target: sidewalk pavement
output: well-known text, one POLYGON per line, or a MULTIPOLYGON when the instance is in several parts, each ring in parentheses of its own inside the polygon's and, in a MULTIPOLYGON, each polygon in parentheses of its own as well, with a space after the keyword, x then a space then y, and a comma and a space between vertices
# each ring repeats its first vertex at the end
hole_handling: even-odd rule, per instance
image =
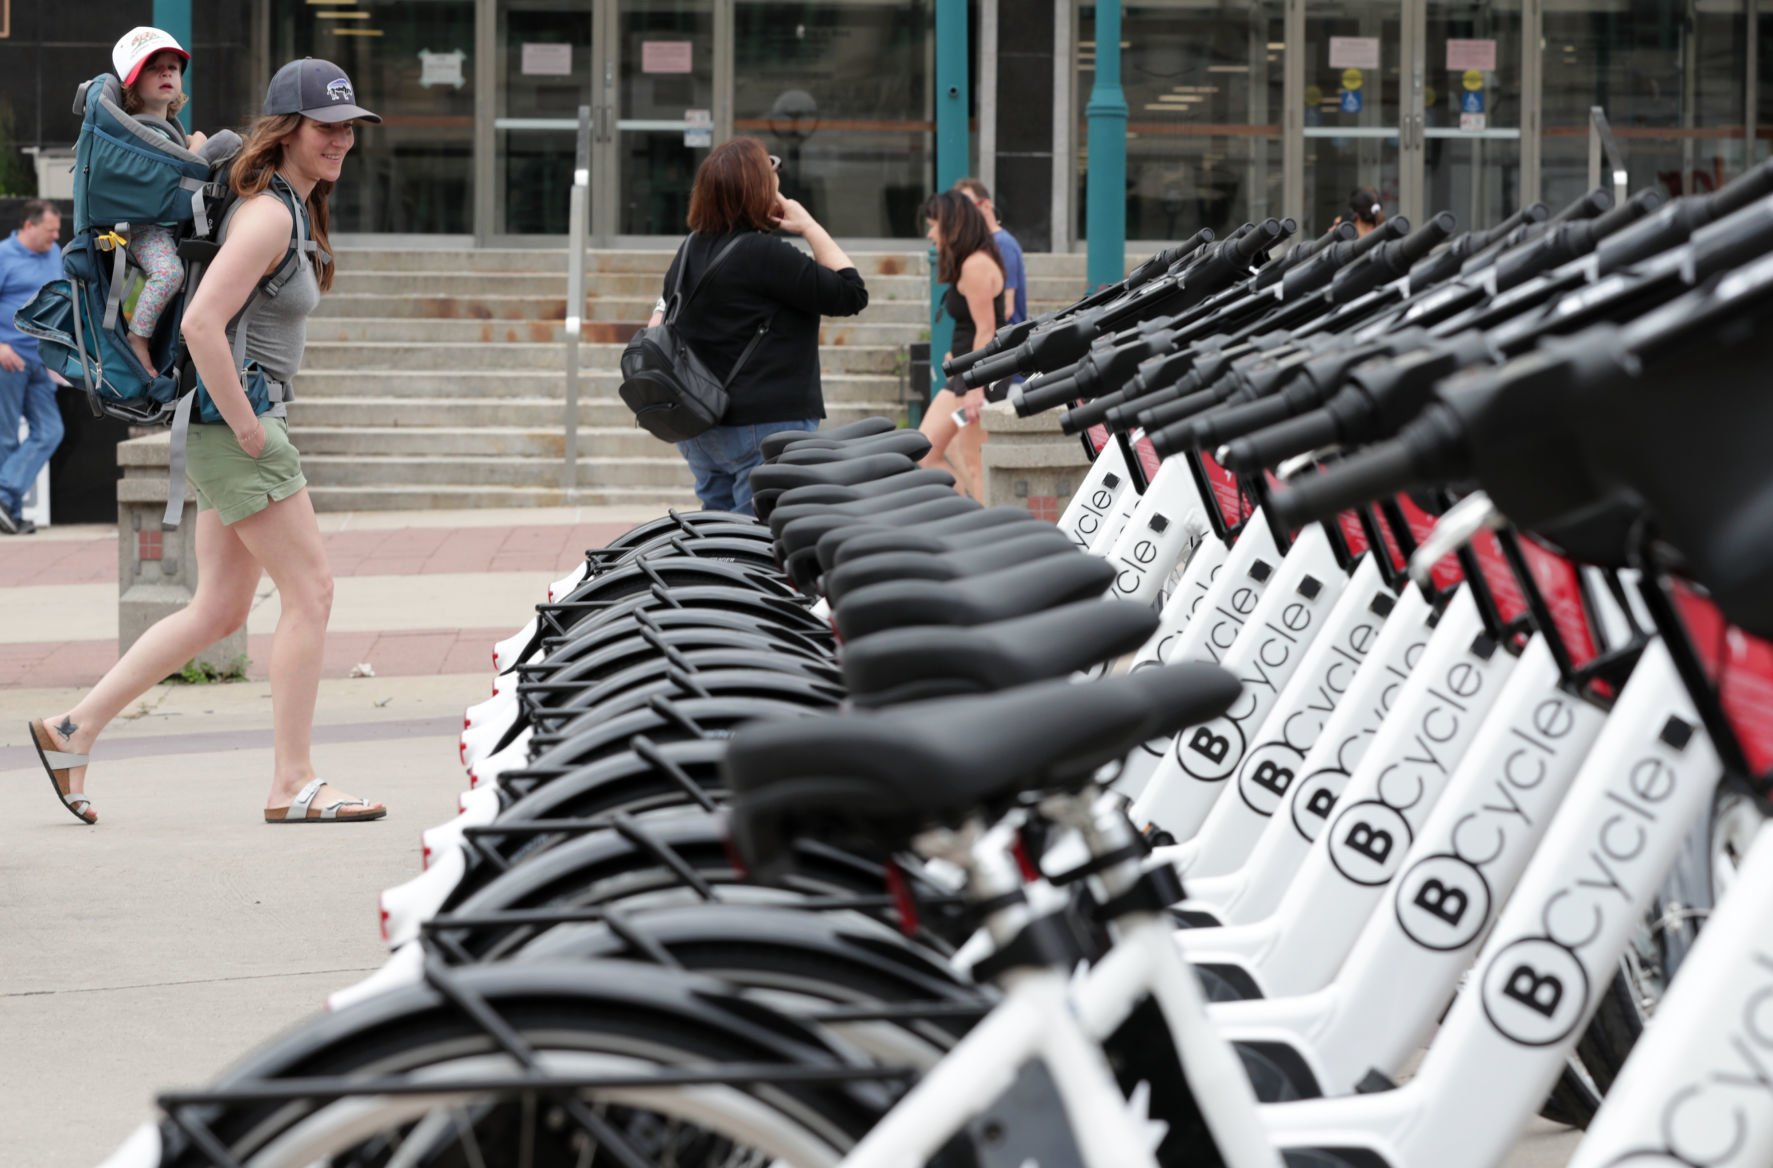
MULTIPOLYGON (((338 585, 315 729, 319 773, 391 808, 382 822, 291 830, 263 825, 259 814, 271 764, 269 686, 263 679, 276 612, 274 590, 265 581, 249 627, 253 680, 228 685, 159 686, 114 724, 101 743, 89 788, 102 822, 85 828, 57 804, 23 732, 25 719, 64 707, 116 658, 116 545, 110 528, 53 529, 0 547, 0 784, 0 1164, 22 1168, 83 1168, 98 1163, 151 1114, 156 1091, 205 1085, 264 1041, 320 1010, 325 996, 373 971, 387 955, 377 929, 376 895, 419 872, 419 832, 452 816, 465 779, 455 753, 462 711, 489 694, 491 645, 523 624, 547 588, 583 555, 651 514, 587 507, 546 511, 325 515, 322 524, 338 585), (359 662, 373 666, 374 678, 348 677, 359 662)), ((1508 1168, 1551 1168, 1569 1159, 1573 1134, 1541 1124, 1524 1138, 1508 1168)))

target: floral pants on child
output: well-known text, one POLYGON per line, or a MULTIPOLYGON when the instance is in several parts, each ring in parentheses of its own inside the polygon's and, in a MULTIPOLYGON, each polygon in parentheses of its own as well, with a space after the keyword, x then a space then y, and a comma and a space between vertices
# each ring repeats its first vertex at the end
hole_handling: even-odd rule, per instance
POLYGON ((137 299, 129 328, 136 336, 151 338, 162 313, 182 286, 184 275, 184 263, 177 257, 173 229, 161 226, 147 226, 133 229, 129 252, 146 275, 145 284, 137 299))

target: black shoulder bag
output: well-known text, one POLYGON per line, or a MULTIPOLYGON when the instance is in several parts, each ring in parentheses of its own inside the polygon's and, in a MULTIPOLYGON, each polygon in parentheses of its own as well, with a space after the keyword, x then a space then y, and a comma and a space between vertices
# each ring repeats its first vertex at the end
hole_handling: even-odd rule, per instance
POLYGON ((687 244, 681 245, 677 258, 677 272, 662 324, 641 329, 624 349, 620 363, 623 380, 618 390, 622 399, 634 411, 637 424, 659 439, 673 443, 693 438, 720 424, 729 406, 728 389, 773 323, 773 314, 758 328, 724 379, 714 377, 673 325, 711 273, 741 241, 735 238, 718 251, 686 297, 682 292, 687 244))

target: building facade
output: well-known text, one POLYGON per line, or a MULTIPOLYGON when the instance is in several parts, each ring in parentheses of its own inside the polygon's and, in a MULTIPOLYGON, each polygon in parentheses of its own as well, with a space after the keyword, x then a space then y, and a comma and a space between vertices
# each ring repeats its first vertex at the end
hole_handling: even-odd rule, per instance
MULTIPOLYGON (((581 106, 590 112, 591 231, 603 245, 652 244, 681 232, 693 168, 713 142, 753 133, 785 159, 785 185, 844 240, 911 240, 923 234, 915 210, 933 182, 935 67, 932 0, 194 0, 193 124, 204 129, 246 121, 276 63, 305 54, 335 59, 353 75, 361 99, 387 121, 362 133, 333 216, 339 234, 510 244, 564 233, 581 106)), ((1467 226, 1494 223, 1535 198, 1560 206, 1587 188, 1589 109, 1603 107, 1625 153, 1633 188, 1654 185, 1672 193, 1710 189, 1767 155, 1773 99, 1773 0, 1148 0, 1123 6, 1122 72, 1128 119, 1128 237, 1155 242, 1272 215, 1297 215, 1308 232, 1325 228, 1357 185, 1376 188, 1387 210, 1418 216, 1447 208, 1467 226)), ((1042 247, 1082 245, 1087 157, 1084 111, 1095 76, 1094 6, 1063 0, 974 0, 969 23, 975 167, 996 189, 1008 223, 1042 247)), ((67 148, 76 129, 68 106, 76 82, 105 68, 114 36, 151 18, 148 0, 0 0, 0 138, 0 185, 20 155, 67 148)))

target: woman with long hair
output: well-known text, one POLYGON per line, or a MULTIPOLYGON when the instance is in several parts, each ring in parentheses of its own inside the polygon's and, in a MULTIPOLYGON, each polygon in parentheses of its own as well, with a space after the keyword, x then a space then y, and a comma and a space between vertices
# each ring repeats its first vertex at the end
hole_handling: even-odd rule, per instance
POLYGON ((705 509, 751 515, 750 472, 762 462, 761 441, 778 430, 814 430, 825 415, 817 347, 822 316, 854 316, 868 305, 866 284, 845 252, 799 202, 781 196, 778 160, 755 138, 739 136, 713 149, 697 169, 687 218, 691 232, 665 275, 664 293, 650 323, 657 326, 680 278, 683 300, 673 326, 714 374, 728 379, 729 409, 718 426, 676 445, 694 474, 696 494, 705 509), (778 229, 805 239, 811 255, 770 234, 778 229))
POLYGON ((69 710, 30 721, 28 731, 64 807, 88 825, 99 818, 85 791, 88 756, 105 727, 128 705, 210 645, 239 629, 247 619, 261 571, 271 574, 281 605, 270 664, 274 728, 274 766, 263 818, 269 823, 344 822, 382 818, 385 808, 334 789, 316 776, 311 756, 312 728, 333 586, 312 502, 284 419, 247 398, 233 355, 231 322, 252 299, 243 350, 273 383, 289 384, 301 364, 307 318, 333 279, 327 202, 359 124, 381 119, 358 105, 348 76, 331 62, 306 58, 281 67, 268 87, 263 113, 233 164, 232 183, 238 199, 222 223, 222 246, 187 304, 181 325, 188 352, 223 422, 190 425, 187 472, 197 496, 198 589, 190 604, 147 629, 111 670, 69 710), (317 247, 313 259, 298 249, 295 273, 274 297, 253 297, 259 285, 286 264, 297 236, 298 216, 317 247))
MULTIPOLYGON (((943 306, 955 324, 949 355, 967 353, 986 345, 1006 320, 1004 308, 1005 269, 988 224, 981 212, 963 192, 951 189, 930 197, 920 211, 926 223, 926 236, 937 248, 939 281, 950 286, 943 299, 943 306)), ((982 413, 985 396, 983 388, 967 390, 955 378, 937 392, 919 427, 933 447, 924 460, 926 466, 939 467, 950 453, 957 472, 957 488, 983 503, 982 448, 986 435, 982 413)))

